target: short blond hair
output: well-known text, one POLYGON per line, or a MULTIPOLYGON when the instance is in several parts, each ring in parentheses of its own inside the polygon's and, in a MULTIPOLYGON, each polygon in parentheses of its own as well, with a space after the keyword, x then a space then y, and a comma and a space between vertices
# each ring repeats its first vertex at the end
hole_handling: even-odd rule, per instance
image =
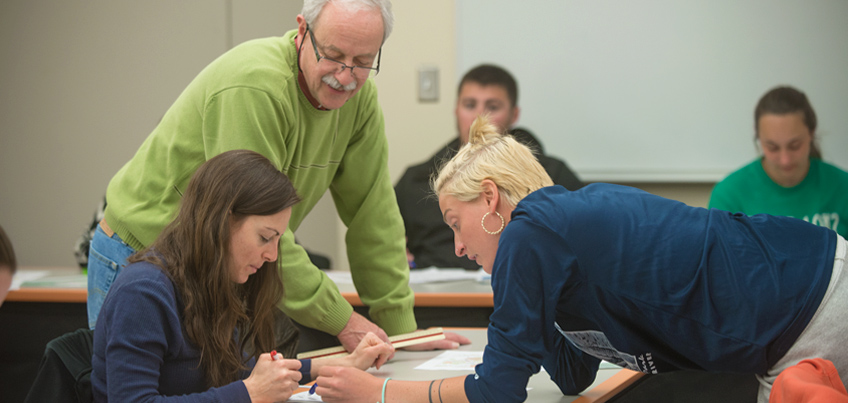
POLYGON ((529 148, 512 137, 499 132, 486 116, 480 116, 471 124, 468 143, 461 147, 455 156, 443 165, 431 182, 431 188, 437 197, 445 194, 450 195, 461 201, 473 201, 484 191, 481 184, 484 179, 492 180, 498 187, 501 198, 514 207, 526 196, 540 188, 554 185, 550 177, 529 148))

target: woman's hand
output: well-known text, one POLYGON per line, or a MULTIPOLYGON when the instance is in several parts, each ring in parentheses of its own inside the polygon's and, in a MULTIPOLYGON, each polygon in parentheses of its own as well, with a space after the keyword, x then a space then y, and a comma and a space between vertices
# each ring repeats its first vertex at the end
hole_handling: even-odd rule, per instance
POLYGON ((351 354, 346 357, 346 365, 364 370, 373 367, 379 368, 390 358, 394 355, 394 349, 392 345, 385 342, 373 333, 368 332, 351 354))
POLYGON ((302 376, 300 372, 301 364, 300 360, 282 359, 273 360, 271 355, 266 353, 259 357, 250 375, 244 382, 252 402, 257 403, 270 403, 288 400, 293 393, 298 388, 298 384, 302 376))
POLYGON ((371 403, 381 401, 381 396, 383 380, 375 377, 357 368, 345 367, 326 366, 322 368, 316 381, 317 385, 316 393, 321 396, 322 400, 326 402, 338 402, 351 403, 362 402, 371 403))

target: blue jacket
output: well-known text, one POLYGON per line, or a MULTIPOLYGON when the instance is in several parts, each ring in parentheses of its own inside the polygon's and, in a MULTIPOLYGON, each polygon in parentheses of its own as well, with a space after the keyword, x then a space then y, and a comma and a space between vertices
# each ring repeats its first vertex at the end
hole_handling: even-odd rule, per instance
POLYGON ((525 401, 527 380, 543 366, 565 394, 577 394, 593 383, 601 358, 647 374, 683 369, 762 374, 788 350, 812 318, 830 281, 836 244, 836 232, 795 219, 765 215, 748 216, 692 207, 632 188, 606 184, 594 184, 573 192, 556 185, 534 192, 519 203, 500 239, 492 275, 494 305, 483 362, 464 382, 469 401, 525 401))

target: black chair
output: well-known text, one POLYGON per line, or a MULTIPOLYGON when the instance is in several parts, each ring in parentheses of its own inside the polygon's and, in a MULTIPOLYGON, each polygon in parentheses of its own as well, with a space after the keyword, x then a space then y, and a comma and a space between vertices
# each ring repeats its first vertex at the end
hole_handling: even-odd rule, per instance
POLYGON ((50 341, 46 346, 36 377, 24 403, 58 402, 79 403, 88 403, 93 401, 91 386, 91 360, 93 353, 93 331, 88 329, 79 329, 73 332, 67 333, 50 341))

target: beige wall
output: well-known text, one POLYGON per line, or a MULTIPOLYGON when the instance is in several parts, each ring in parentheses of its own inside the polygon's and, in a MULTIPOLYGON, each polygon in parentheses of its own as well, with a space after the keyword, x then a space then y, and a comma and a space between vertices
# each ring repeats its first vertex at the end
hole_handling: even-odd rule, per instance
MULTIPOLYGON (((73 3, 38 0, 12 0, 0 2, 0 122, 0 223, 12 238, 22 266, 73 266, 73 243, 88 224, 111 176, 129 159, 177 95, 206 64, 232 46, 250 38, 280 34, 293 27, 302 2, 270 0, 243 2, 227 0, 116 2, 101 0, 73 3)), ((389 169, 395 182, 408 164, 421 162, 456 134, 453 113, 456 73, 454 0, 394 0, 396 27, 384 48, 382 72, 376 77, 385 116, 390 150, 389 169), (418 103, 417 71, 423 64, 440 69, 439 102, 418 103)), ((324 198, 298 231, 298 239, 312 249, 330 256, 336 268, 346 268, 343 225, 336 217, 329 197, 324 198)), ((694 205, 705 206, 711 184, 638 184, 646 190, 694 205)))
POLYGON ((180 92, 203 67, 234 44, 256 36, 278 35, 295 26, 294 17, 301 7, 298 2, 269 0, 242 2, 214 0, 119 2, 96 0, 81 2, 60 2, 45 0, 11 0, 0 2, 0 170, 0 222, 12 238, 21 265, 74 266, 73 244, 89 223, 111 177, 129 159, 180 92))
POLYGON ((710 193, 715 183, 621 183, 624 185, 633 186, 654 194, 671 199, 680 201, 691 206, 700 207, 706 207, 708 203, 710 193))

